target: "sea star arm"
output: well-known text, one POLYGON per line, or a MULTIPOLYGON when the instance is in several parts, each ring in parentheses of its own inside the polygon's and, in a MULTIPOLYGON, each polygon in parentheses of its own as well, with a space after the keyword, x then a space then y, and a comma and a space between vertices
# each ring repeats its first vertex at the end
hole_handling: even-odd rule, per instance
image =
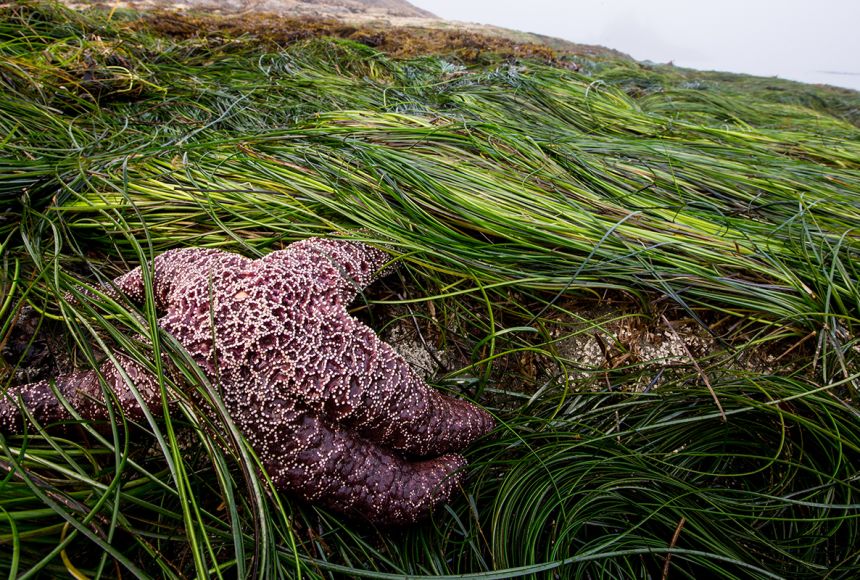
MULTIPOLYGON (((171 292, 175 285, 190 273, 197 272, 210 267, 217 272, 216 268, 221 261, 243 259, 236 255, 214 249, 194 248, 181 248, 168 251, 155 257, 151 267, 153 292, 157 309, 164 310, 169 306, 171 292)), ((114 280, 113 285, 123 294, 137 304, 142 304, 145 297, 144 275, 142 267, 139 266, 114 280)))
POLYGON ((348 304, 367 286, 377 279, 389 273, 392 269, 384 267, 391 261, 391 257, 384 251, 363 243, 334 239, 309 238, 289 245, 286 249, 272 253, 263 260, 268 261, 287 261, 287 270, 294 271, 312 269, 315 274, 316 283, 323 291, 334 291, 340 304, 348 304))
POLYGON ((276 415, 284 410, 272 409, 265 404, 258 408, 254 424, 244 425, 243 430, 251 439, 267 472, 277 487, 290 490, 306 501, 322 504, 341 512, 356 514, 378 524, 404 524, 419 520, 439 504, 448 499, 461 477, 461 471, 467 462, 462 456, 451 454, 424 461, 409 462, 385 449, 337 426, 332 427, 312 414, 296 413, 293 419, 262 425, 256 418, 276 415))
MULTIPOLYGON (((0 432, 17 433, 23 428, 23 417, 18 406, 19 399, 37 422, 44 424, 73 419, 72 416, 56 395, 51 384, 83 418, 89 420, 104 420, 108 418, 107 408, 104 402, 104 396, 97 371, 91 370, 62 375, 51 381, 42 381, 11 387, 0 398, 0 432)), ((113 392, 126 418, 133 421, 143 420, 143 411, 121 371, 110 360, 101 365, 100 370, 109 391, 113 392)), ((153 375, 136 362, 122 355, 114 355, 148 407, 159 405, 161 391, 153 375)))
MULTIPOLYGON (((107 412, 97 372, 91 370, 61 375, 53 381, 41 381, 9 388, 5 394, 0 393, 0 430, 15 431, 22 427, 22 418, 16 402, 19 397, 37 421, 44 423, 71 419, 71 416, 55 395, 51 383, 84 419, 98 420, 107 418, 107 412)), ((210 271, 213 276, 228 267, 236 267, 250 262, 247 258, 214 249, 187 248, 168 251, 155 257, 152 266, 152 281, 156 307, 160 310, 168 310, 172 289, 190 276, 200 276, 210 271)), ((100 370, 108 388, 116 397, 127 418, 136 421, 143 419, 142 410, 121 372, 113 363, 108 361, 101 365, 100 370)), ((115 355, 131 381, 137 388, 147 406, 159 405, 161 391, 154 375, 126 356, 115 355)), ((114 280, 107 293, 115 296, 117 290, 136 303, 142 303, 145 296, 143 269, 139 266, 114 280)))
POLYGON ((328 371, 322 380, 312 377, 311 382, 324 385, 325 391, 320 398, 321 412, 328 420, 390 449, 418 456, 425 456, 461 450, 494 427, 494 420, 486 411, 468 402, 444 395, 432 388, 413 371, 407 362, 369 328, 345 313, 324 322, 324 345, 318 366, 328 371))

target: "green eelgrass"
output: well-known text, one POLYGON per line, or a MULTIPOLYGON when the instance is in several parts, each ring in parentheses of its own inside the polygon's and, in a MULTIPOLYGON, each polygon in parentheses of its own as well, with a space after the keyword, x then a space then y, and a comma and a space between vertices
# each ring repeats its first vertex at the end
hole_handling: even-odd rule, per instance
MULTIPOLYGON (((629 577, 658 576, 669 557, 673 573, 696 577, 706 572, 729 577, 819 577, 829 570, 841 574, 857 568, 858 510, 857 464, 860 451, 855 410, 810 385, 779 378, 738 376, 716 383, 728 420, 723 423, 706 389, 680 384, 667 386, 660 394, 567 393, 561 402, 557 390, 510 416, 496 438, 472 448, 471 478, 459 496, 427 525, 398 533, 374 532, 301 507, 286 519, 262 499, 263 518, 272 529, 264 575, 293 574, 297 565, 309 578, 331 573, 371 577, 472 575, 477 578, 558 573, 565 577, 606 574, 629 577)), ((182 531, 182 508, 168 471, 143 450, 88 448, 67 440, 34 437, 17 445, 8 443, 7 453, 18 459, 20 446, 26 447, 28 481, 6 480, 1 504, 21 541, 15 551, 23 571, 42 564, 36 545, 54 542, 64 518, 83 519, 95 503, 100 509, 91 535, 127 538, 107 553, 135 572, 132 563, 158 552, 163 575, 180 576, 187 536, 182 531), (99 483, 109 475, 123 481, 122 486, 99 483)), ((234 479, 215 448, 214 458, 199 455, 183 458, 189 490, 198 498, 215 498, 199 506, 194 518, 209 547, 200 546, 202 569, 237 566, 229 554, 237 545, 250 555, 257 548, 247 490, 234 479), (226 490, 233 505, 229 519, 218 502, 226 490), (241 534, 230 533, 232 518, 241 534)), ((72 545, 80 567, 97 565, 99 558, 79 542, 72 545)))
MULTIPOLYGON (((747 113, 739 123, 702 124, 685 118, 683 107, 661 115, 607 84, 567 71, 534 65, 464 73, 432 59, 400 64, 352 45, 316 42, 276 54, 244 53, 231 42, 213 50, 172 46, 144 65, 152 95, 78 115, 64 136, 54 182, 43 174, 51 166, 18 157, 10 168, 11 189, 31 182, 38 192, 47 178, 58 198, 54 207, 72 233, 109 232, 115 211, 137 231, 146 230, 157 249, 175 245, 178 225, 189 244, 221 244, 226 230, 268 246, 285 233, 289 237, 358 225, 411 249, 416 259, 443 256, 448 270, 467 268, 489 283, 518 280, 542 290, 595 287, 668 293, 680 302, 817 329, 838 314, 838 325, 852 327, 857 317, 856 239, 858 171, 857 129, 833 117, 786 105, 747 113), (799 129, 771 128, 768 118, 784 119, 786 109, 808 122, 799 129)), ((24 136, 10 139, 10 152, 23 142, 32 157, 49 157, 57 153, 24 136)), ((39 135, 50 131, 57 116, 46 109, 39 135)))
MULTIPOLYGON (((501 63, 469 70, 433 57, 398 62, 357 43, 314 39, 272 53, 251 37, 178 41, 126 28, 123 15, 82 14, 43 4, 24 3, 0 8, 0 210, 2 338, 8 340, 25 303, 69 337, 69 359, 84 367, 119 349, 162 376, 165 393, 180 399, 179 412, 167 418, 159 408, 139 427, 128 427, 117 409, 106 426, 82 425, 66 437, 38 426, 0 443, 0 573, 24 575, 209 577, 472 576, 479 578, 612 576, 849 577, 858 574, 858 481, 857 372, 860 133, 856 126, 857 95, 788 86, 776 99, 763 82, 613 62, 586 63, 584 75, 536 63, 501 63), (470 448, 470 479, 455 500, 426 524, 395 533, 364 528, 271 491, 207 380, 170 338, 157 332, 151 298, 143 310, 76 292, 83 282, 96 285, 172 246, 205 245, 259 255, 307 235, 347 235, 391 248, 403 265, 398 278, 357 309, 381 329, 394 311, 442 349, 461 354, 440 385, 489 406, 503 423, 495 436, 470 448), (558 346, 566 339, 598 332, 606 320, 577 311, 583 300, 625 304, 612 318, 629 322, 685 315, 713 334, 720 349, 683 366, 652 359, 590 369, 558 346), (767 372, 738 371, 733 360, 792 352, 767 372), (186 378, 179 390, 160 368, 165 356, 186 378)), ((5 385, 28 363, 24 355, 8 364, 5 385)))

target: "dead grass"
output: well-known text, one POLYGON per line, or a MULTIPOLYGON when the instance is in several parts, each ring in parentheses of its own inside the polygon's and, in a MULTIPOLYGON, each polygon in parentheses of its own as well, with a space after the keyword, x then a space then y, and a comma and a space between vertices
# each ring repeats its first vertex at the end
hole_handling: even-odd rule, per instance
POLYGON ((177 39, 200 38, 234 38, 251 35, 269 45, 284 46, 310 38, 329 37, 351 40, 374 48, 392 56, 403 58, 436 54, 452 57, 467 63, 483 62, 490 58, 534 59, 560 65, 565 54, 541 44, 515 41, 507 38, 482 34, 465 30, 417 27, 388 27, 383 24, 349 23, 333 19, 294 18, 270 14, 252 14, 224 16, 183 13, 172 11, 155 11, 144 14, 142 18, 131 23, 134 29, 157 32, 177 39))

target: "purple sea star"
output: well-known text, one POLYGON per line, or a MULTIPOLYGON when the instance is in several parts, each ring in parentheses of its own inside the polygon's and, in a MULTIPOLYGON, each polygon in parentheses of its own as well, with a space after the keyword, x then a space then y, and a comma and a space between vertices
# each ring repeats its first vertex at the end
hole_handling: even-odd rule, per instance
MULTIPOLYGON (((443 395, 429 387, 392 348, 347 312, 346 305, 379 274, 389 257, 382 251, 361 243, 311 238, 256 260, 212 249, 180 249, 164 253, 154 259, 153 288, 160 326, 175 337, 220 390, 226 407, 277 487, 342 512, 359 514, 376 523, 404 523, 417 521, 450 496, 467 461, 456 453, 495 425, 489 414, 470 403, 443 395)), ((0 431, 14 432, 22 427, 17 397, 38 421, 47 422, 70 418, 46 380, 12 388, 0 401, 0 431)), ((108 415, 95 371, 58 376, 56 386, 85 419, 102 419, 108 415)), ((128 418, 141 421, 143 413, 119 369, 108 361, 100 370, 128 418)), ((125 356, 117 359, 150 408, 160 404, 160 392, 154 376, 125 356)), ((117 288, 137 304, 144 301, 144 282, 140 267, 114 280, 117 288)))

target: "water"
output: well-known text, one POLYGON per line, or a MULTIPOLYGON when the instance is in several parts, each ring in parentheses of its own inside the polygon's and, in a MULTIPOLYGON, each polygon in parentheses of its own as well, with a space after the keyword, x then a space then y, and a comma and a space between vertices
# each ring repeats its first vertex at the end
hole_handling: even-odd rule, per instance
POLYGON ((823 84, 852 89, 860 92, 860 72, 854 72, 835 70, 808 70, 774 66, 774 68, 759 66, 748 67, 742 66, 733 66, 728 62, 715 62, 700 60, 679 59, 674 61, 675 65, 704 71, 713 70, 767 77, 773 77, 813 84, 823 84))

